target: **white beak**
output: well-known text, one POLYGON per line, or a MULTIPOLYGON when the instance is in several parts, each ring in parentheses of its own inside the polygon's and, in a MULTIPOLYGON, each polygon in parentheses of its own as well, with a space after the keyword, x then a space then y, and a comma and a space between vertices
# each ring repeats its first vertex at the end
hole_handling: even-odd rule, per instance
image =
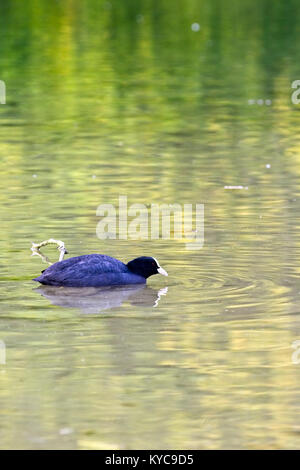
POLYGON ((168 276, 168 273, 161 267, 158 268, 158 273, 159 273, 165 276, 168 276))

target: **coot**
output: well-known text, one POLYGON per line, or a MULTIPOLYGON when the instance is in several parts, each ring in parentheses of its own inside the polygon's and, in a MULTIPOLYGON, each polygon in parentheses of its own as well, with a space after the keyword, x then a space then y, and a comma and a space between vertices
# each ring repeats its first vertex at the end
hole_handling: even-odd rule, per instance
POLYGON ((146 279, 152 275, 159 273, 166 276, 168 275, 155 258, 143 256, 135 259, 126 264, 116 259, 106 255, 96 254, 91 254, 71 258, 61 261, 55 263, 43 271, 41 275, 33 280, 45 285, 75 287, 94 287, 119 285, 140 284, 146 283, 146 279))

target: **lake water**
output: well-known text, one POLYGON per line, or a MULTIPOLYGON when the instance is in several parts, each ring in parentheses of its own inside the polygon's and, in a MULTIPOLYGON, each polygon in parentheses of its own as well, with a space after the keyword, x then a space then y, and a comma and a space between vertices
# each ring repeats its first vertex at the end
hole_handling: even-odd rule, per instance
MULTIPOLYGON (((300 263, 300 105, 291 104, 292 81, 300 78, 300 6, 295 0, 262 1, 200 2, 195 0, 67 1, 55 2, 27 0, 21 7, 15 0, 0 2, 0 79, 6 81, 6 105, 0 105, 0 341, 0 449, 210 449, 223 448, 277 449, 300 448, 300 263), (30 280, 47 267, 39 257, 31 257, 30 245, 52 237, 65 241, 70 256, 97 252, 108 254, 124 261, 143 255, 155 256, 170 275, 151 277, 146 288, 124 288, 75 292, 43 288, 30 280), (120 194, 128 197, 128 204, 205 204, 205 242, 201 250, 187 250, 185 240, 100 240, 96 235, 98 204, 118 204, 120 194)), ((51 247, 44 251, 55 262, 58 252, 51 247)))

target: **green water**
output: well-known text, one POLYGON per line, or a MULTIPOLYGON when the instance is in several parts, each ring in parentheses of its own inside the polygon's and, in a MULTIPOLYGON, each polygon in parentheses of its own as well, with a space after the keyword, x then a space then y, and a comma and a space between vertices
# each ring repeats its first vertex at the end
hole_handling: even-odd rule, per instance
MULTIPOLYGON (((7 104, 0 106, 0 340, 6 344, 6 362, 0 365, 0 448, 27 449, 129 449, 300 448, 300 364, 291 358, 296 351, 294 341, 300 340, 300 106, 291 104, 291 82, 300 78, 300 8, 297 0, 259 1, 140 0, 84 1, 2 0, 0 6, 0 77, 7 85, 7 104), (105 253, 125 261, 144 254, 155 256, 170 275, 150 278, 146 289, 111 289, 103 292, 63 293, 40 288, 30 280, 46 267, 38 257, 31 257, 30 245, 51 237, 64 240, 71 256, 96 252, 105 253), (96 235, 98 204, 117 204, 119 195, 126 195, 129 203, 205 204, 205 241, 202 250, 188 251, 184 240, 99 240, 96 235), (201 26, 198 32, 190 28, 194 22, 201 26), (249 100, 264 100, 263 104, 249 104, 249 100), (244 186, 237 191, 223 186, 244 186)), ((55 261, 59 254, 50 248, 44 251, 55 261)))

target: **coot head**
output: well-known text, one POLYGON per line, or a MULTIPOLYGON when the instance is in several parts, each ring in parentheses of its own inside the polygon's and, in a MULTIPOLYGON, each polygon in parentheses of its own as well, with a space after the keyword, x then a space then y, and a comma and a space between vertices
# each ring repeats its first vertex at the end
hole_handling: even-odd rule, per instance
POLYGON ((164 275, 164 276, 168 276, 167 272, 162 268, 160 266, 158 262, 155 258, 143 256, 130 261, 127 265, 127 266, 130 270, 130 271, 143 277, 146 279, 152 275, 159 274, 157 273, 164 275))

